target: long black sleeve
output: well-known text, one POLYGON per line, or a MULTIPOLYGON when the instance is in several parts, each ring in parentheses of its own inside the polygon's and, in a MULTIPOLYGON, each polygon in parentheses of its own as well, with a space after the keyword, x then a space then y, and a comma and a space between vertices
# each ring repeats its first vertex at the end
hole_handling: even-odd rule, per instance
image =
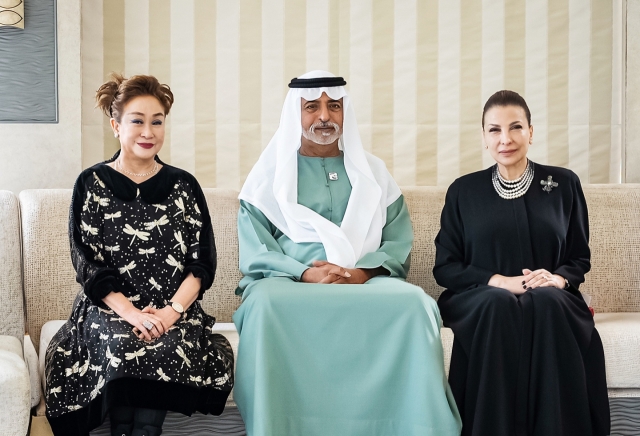
POLYGON ((69 217, 69 232, 71 259, 76 272, 76 281, 81 284, 86 295, 95 305, 101 305, 103 298, 111 292, 118 292, 117 270, 108 266, 105 262, 102 228, 99 212, 100 202, 100 197, 90 190, 92 173, 85 171, 78 178, 75 183, 69 217))
POLYGON ((441 286, 456 291, 465 290, 475 285, 488 283, 494 272, 473 265, 465 261, 465 236, 463 222, 460 212, 458 202, 460 183, 456 180, 447 191, 444 207, 441 216, 441 228, 435 240, 436 250, 436 256, 433 273, 437 283, 441 286))
POLYGON ((561 265, 553 272, 567 279, 572 287, 576 289, 584 282, 586 273, 590 270, 589 226, 587 205, 578 176, 572 173, 571 184, 572 182, 572 200, 570 217, 567 233, 566 252, 561 261, 561 265))
POLYGON ((195 198, 197 207, 189 211, 192 232, 189 239, 193 241, 190 246, 186 255, 185 274, 192 273, 196 277, 201 278, 201 286, 198 299, 202 299, 204 292, 212 286, 214 280, 217 263, 217 255, 211 219, 206 201, 201 188, 195 178, 189 177, 188 181, 193 191, 192 194, 195 198))

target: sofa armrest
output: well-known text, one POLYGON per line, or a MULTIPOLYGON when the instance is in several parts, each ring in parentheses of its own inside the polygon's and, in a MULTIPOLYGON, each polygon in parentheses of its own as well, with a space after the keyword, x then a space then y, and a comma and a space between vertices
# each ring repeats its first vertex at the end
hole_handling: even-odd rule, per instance
POLYGON ((54 321, 49 321, 44 324, 40 333, 39 349, 38 356, 38 370, 39 378, 43 392, 46 390, 46 381, 44 373, 45 367, 45 357, 47 348, 49 343, 58 331, 64 324, 67 321, 61 320, 52 320, 54 321))
POLYGON ((30 385, 28 367, 22 357, 22 345, 19 339, 13 336, 1 335, 0 340, 0 426, 3 435, 10 435, 23 436, 27 434, 30 418, 30 385))
POLYGON ((24 359, 27 365, 30 379, 31 395, 31 408, 36 407, 40 401, 40 399, 42 392, 42 388, 40 382, 40 377, 38 361, 38 356, 29 334, 26 334, 24 338, 24 359))

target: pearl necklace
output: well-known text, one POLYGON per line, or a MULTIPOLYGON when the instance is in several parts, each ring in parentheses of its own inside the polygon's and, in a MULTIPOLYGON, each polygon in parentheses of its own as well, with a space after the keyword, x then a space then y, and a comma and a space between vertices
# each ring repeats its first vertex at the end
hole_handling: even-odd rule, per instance
POLYGON ((128 175, 138 177, 140 178, 149 176, 157 172, 158 168, 158 164, 155 160, 154 163, 153 169, 145 173, 135 173, 128 171, 125 169, 123 167, 120 159, 117 159, 115 162, 116 169, 121 172, 128 175))
POLYGON ((495 190, 501 198, 509 200, 521 197, 526 193, 529 188, 534 177, 534 171, 532 162, 528 160, 526 169, 521 176, 514 180, 507 180, 502 177, 498 169, 498 165, 496 164, 493 169, 492 179, 495 190))

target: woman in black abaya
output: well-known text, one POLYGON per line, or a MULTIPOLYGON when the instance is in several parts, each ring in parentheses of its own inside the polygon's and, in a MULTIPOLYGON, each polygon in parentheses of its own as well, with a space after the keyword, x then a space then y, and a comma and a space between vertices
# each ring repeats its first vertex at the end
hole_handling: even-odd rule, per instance
POLYGON ((587 207, 578 177, 570 170, 533 163, 526 157, 533 135, 529 109, 521 96, 511 91, 499 91, 485 103, 482 120, 484 145, 496 162, 493 167, 458 178, 449 188, 441 219, 441 229, 436 239, 436 260, 433 272, 438 283, 447 289, 438 300, 444 324, 452 329, 455 335, 449 381, 463 420, 463 435, 486 436, 599 436, 609 434, 610 423, 603 348, 591 314, 578 289, 590 267, 589 237, 587 207))

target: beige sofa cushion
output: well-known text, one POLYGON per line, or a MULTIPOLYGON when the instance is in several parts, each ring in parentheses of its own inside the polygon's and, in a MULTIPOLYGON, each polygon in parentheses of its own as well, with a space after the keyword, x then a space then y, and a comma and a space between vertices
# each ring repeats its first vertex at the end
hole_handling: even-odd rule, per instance
POLYGON ((621 388, 640 388, 640 313, 602 313, 595 315, 596 327, 601 337, 605 352, 607 384, 610 389, 621 388))

